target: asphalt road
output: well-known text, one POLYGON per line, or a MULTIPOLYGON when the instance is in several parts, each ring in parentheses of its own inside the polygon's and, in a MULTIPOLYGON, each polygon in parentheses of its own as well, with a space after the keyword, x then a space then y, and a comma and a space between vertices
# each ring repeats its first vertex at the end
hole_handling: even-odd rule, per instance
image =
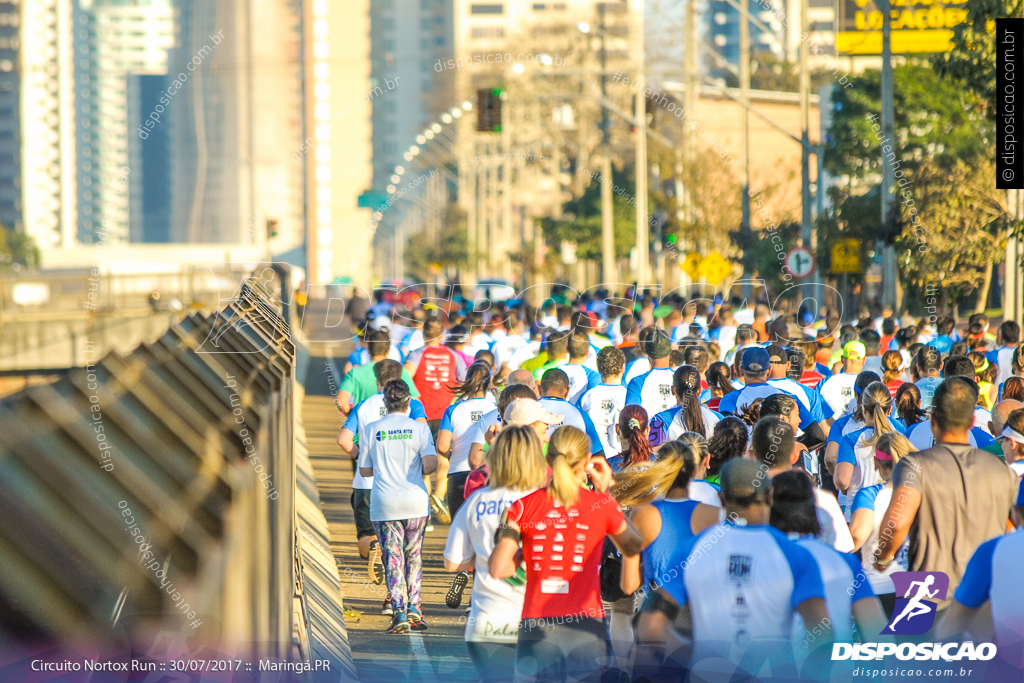
MULTIPOLYGON (((465 611, 448 609, 443 600, 453 575, 444 571, 442 553, 449 527, 435 524, 434 531, 427 533, 423 549, 422 609, 429 627, 427 631, 408 635, 388 635, 384 633, 391 619, 380 614, 385 588, 368 582, 366 561, 358 556, 351 503, 352 460, 342 453, 335 440, 343 422, 333 405, 333 395, 340 386, 345 359, 352 349, 351 342, 339 341, 349 336, 347 319, 333 329, 309 323, 323 320, 328 307, 325 301, 309 300, 304 324, 312 356, 305 380, 306 392, 303 413, 310 454, 331 536, 331 547, 339 567, 350 644, 360 681, 389 683, 466 681, 472 680, 473 672, 463 637, 465 611)), ((465 593, 464 606, 470 597, 471 585, 465 593)))

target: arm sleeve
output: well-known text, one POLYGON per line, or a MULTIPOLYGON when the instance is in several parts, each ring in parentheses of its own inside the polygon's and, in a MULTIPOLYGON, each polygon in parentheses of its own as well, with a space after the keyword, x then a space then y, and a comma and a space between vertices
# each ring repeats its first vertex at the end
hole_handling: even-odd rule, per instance
POLYGON ((855 512, 860 509, 865 508, 874 510, 875 501, 879 490, 877 486, 869 486, 859 489, 855 496, 851 508, 851 512, 855 512))
POLYGON ((821 396, 815 392, 808 390, 809 395, 813 412, 818 416, 818 420, 830 419, 835 415, 830 405, 821 399, 821 396))
POLYGON ((356 387, 356 381, 354 375, 354 373, 351 369, 345 376, 341 384, 339 391, 343 391, 347 393, 351 396, 354 392, 356 387))
POLYGON ((833 422, 829 429, 829 433, 825 443, 840 443, 843 436, 842 432, 849 418, 848 416, 844 416, 833 422))
POLYGON ((586 412, 579 411, 585 425, 585 431, 591 442, 591 454, 596 454, 604 449, 595 425, 590 417, 586 412))
POLYGON ((448 561, 461 564, 476 555, 468 532, 468 518, 472 507, 464 503, 453 517, 446 544, 442 556, 448 561))
POLYGON ((798 397, 794 397, 795 402, 798 409, 800 418, 800 426, 801 430, 809 428, 813 424, 820 420, 814 416, 816 415, 800 401, 798 397))
POLYGON ((452 420, 452 412, 456 405, 450 405, 445 411, 442 417, 438 431, 445 430, 453 433, 452 420))
POLYGON ((977 608, 983 605, 989 598, 992 579, 992 561, 995 548, 1001 537, 997 537, 980 545, 968 563, 961 581, 954 595, 955 599, 966 607, 977 608))
POLYGON ((741 390, 736 390, 724 395, 720 400, 718 408, 718 412, 724 414, 734 414, 736 409, 736 404, 741 390))
POLYGON ((421 418, 426 419, 426 415, 425 410, 421 402, 415 399, 411 399, 410 404, 410 418, 414 420, 421 418))
POLYGON ((610 535, 619 531, 622 527, 625 518, 620 506, 611 494, 605 494, 600 501, 601 506, 605 510, 606 524, 606 533, 610 535))
POLYGON ((857 461, 856 454, 855 445, 863 432, 856 432, 843 438, 839 443, 839 449, 837 457, 837 463, 847 463, 856 466, 857 461))
POLYGON ((637 404, 641 404, 641 392, 645 375, 642 375, 631 380, 627 386, 625 405, 637 404))
POLYGON ((864 574, 863 566, 860 560, 856 556, 846 553, 840 553, 852 571, 854 579, 852 586, 853 593, 851 599, 851 604, 854 604, 863 599, 874 597, 874 593, 868 580, 864 574))
POLYGON ((825 597, 824 588, 817 563, 809 551, 784 538, 776 538, 778 543, 789 565, 793 578, 793 591, 791 597, 791 606, 794 610, 802 603, 808 599, 825 597))
POLYGON ((508 520, 519 524, 524 512, 524 505, 521 499, 516 501, 509 507, 507 516, 508 520))
POLYGON ((407 371, 403 367, 402 374, 402 378, 408 386, 410 390, 411 397, 416 398, 420 396, 420 395, 411 377, 407 371))
POLYGON ((360 404, 356 406, 350 411, 346 420, 343 426, 343 428, 348 430, 356 436, 358 433, 358 411, 362 404, 361 402, 360 404))
POLYGON ((421 347, 421 348, 410 352, 405 359, 405 365, 412 364, 413 366, 413 373, 415 373, 417 369, 425 347, 421 347))

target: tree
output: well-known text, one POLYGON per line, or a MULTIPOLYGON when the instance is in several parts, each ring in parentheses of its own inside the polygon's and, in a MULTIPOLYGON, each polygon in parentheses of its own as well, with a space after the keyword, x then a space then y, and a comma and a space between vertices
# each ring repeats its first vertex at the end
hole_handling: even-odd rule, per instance
POLYGON ((983 311, 991 282, 992 266, 1001 255, 1004 247, 1001 237, 1010 221, 1005 191, 996 189, 994 164, 989 160, 977 159, 970 163, 958 161, 949 169, 934 160, 925 160, 913 177, 913 195, 916 200, 917 214, 911 216, 909 207, 903 207, 904 229, 897 243, 901 257, 901 270, 907 282, 919 288, 930 282, 938 286, 942 304, 958 302, 977 290, 978 296, 977 310, 983 311))
POLYGON ((449 268, 459 268, 465 266, 469 259, 466 217, 465 212, 453 202, 446 206, 444 218, 438 233, 433 235, 428 229, 409 236, 405 249, 404 258, 408 274, 419 282, 433 281, 430 271, 432 264, 444 269, 449 268))
MULTIPOLYGON (((960 160, 991 157, 989 124, 984 118, 980 98, 968 92, 956 80, 939 78, 933 70, 924 65, 911 63, 894 68, 894 96, 896 157, 903 168, 913 169, 926 158, 937 158, 948 164, 960 160)), ((875 184, 881 170, 880 71, 868 70, 850 79, 853 87, 835 89, 832 119, 826 142, 825 168, 832 176, 847 176, 854 185, 864 182, 875 184)))
POLYGON ((997 18, 1024 18, 1024 0, 967 0, 964 7, 967 11, 967 20, 953 29, 952 50, 932 56, 931 63, 937 75, 960 83, 967 90, 980 99, 987 116, 994 121, 996 109, 996 58, 995 33, 990 29, 997 18))
MULTIPOLYGON (((561 241, 575 242, 577 246, 576 257, 585 260, 602 260, 601 178, 595 175, 580 197, 566 202, 563 207, 564 213, 573 216, 567 220, 550 219, 542 222, 545 237, 556 249, 561 241)), ((616 259, 627 257, 635 244, 636 206, 630 203, 632 196, 627 189, 635 187, 635 183, 622 171, 616 171, 613 166, 612 180, 613 194, 613 224, 616 259)))
POLYGON ((12 228, 0 225, 0 267, 13 267, 16 271, 22 267, 35 268, 40 264, 40 254, 33 238, 12 228))

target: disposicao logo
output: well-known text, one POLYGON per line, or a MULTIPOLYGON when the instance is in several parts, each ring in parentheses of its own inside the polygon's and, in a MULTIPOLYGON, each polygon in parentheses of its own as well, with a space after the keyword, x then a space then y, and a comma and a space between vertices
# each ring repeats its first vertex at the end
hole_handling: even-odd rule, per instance
MULTIPOLYGON (((892 618, 881 634, 921 635, 928 632, 934 624, 938 602, 946 599, 949 583, 948 577, 943 572, 896 572, 891 575, 898 596, 892 618)), ((972 642, 924 643, 834 643, 831 660, 879 660, 886 656, 894 655, 900 660, 943 661, 976 660, 986 661, 995 657, 997 649, 993 642, 976 645, 972 642)))
POLYGON ((934 623, 938 602, 946 599, 949 583, 948 577, 942 572, 894 572, 892 576, 896 594, 903 596, 897 598, 893 618, 881 633, 886 634, 919 635, 929 631, 934 623))

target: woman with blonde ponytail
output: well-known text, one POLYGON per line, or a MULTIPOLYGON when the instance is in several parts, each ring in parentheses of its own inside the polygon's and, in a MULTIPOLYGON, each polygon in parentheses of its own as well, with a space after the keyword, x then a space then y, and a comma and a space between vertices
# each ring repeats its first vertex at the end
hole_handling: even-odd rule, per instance
POLYGON ((496 532, 496 544, 487 564, 490 576, 497 579, 514 576, 521 561, 526 565, 525 597, 516 653, 516 680, 599 680, 610 659, 611 653, 608 629, 600 593, 600 567, 605 537, 609 537, 625 558, 640 552, 641 534, 625 517, 618 503, 608 492, 612 482, 612 471, 604 457, 591 458, 591 446, 585 433, 569 425, 556 429, 549 440, 546 458, 552 472, 549 485, 511 504, 496 532), (584 488, 589 475, 595 490, 584 488))
POLYGON ((679 595, 675 588, 682 584, 682 572, 699 533, 719 521, 720 509, 688 498, 688 488, 691 478, 699 465, 699 454, 679 440, 665 443, 660 449, 658 461, 639 471, 625 471, 617 474, 613 493, 622 505, 633 508, 630 517, 641 534, 641 556, 623 557, 620 588, 629 595, 643 586, 647 602, 636 626, 636 649, 634 669, 661 659, 659 654, 674 650, 680 645, 679 638, 664 614, 679 606, 674 595, 679 595))
POLYGON ((873 447, 873 466, 881 482, 861 488, 852 500, 850 529, 856 551, 860 549, 864 571, 875 594, 879 596, 887 615, 891 617, 895 604, 895 589, 891 576, 892 572, 906 571, 908 566, 906 541, 894 560, 882 573, 874 568, 881 524, 890 503, 893 491, 892 478, 893 471, 899 460, 916 451, 909 439, 896 431, 879 436, 873 447))
POLYGON ((840 498, 840 503, 844 506, 846 519, 849 523, 852 511, 851 505, 857 492, 863 487, 878 484, 880 480, 874 465, 874 449, 879 438, 894 431, 902 433, 901 425, 889 419, 892 406, 892 397, 887 386, 881 382, 873 382, 865 388, 861 395, 858 410, 858 418, 865 426, 844 436, 840 442, 834 476, 834 484, 844 494, 840 498))

